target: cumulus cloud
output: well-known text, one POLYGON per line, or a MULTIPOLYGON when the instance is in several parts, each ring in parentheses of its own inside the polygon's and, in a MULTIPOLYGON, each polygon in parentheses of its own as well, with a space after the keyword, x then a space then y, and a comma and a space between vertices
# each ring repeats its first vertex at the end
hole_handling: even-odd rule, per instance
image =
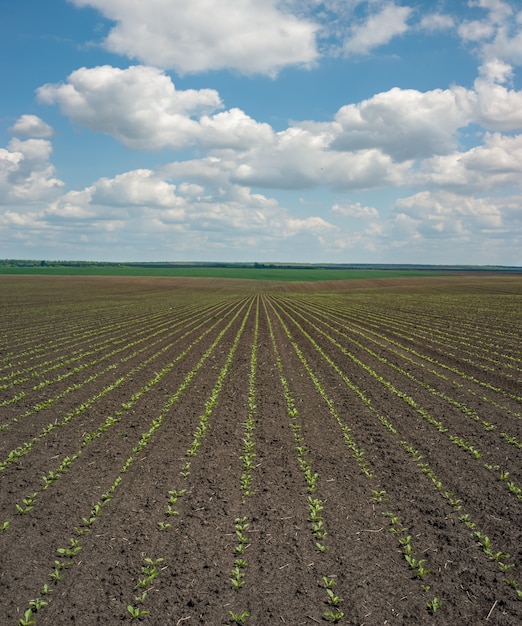
POLYGON ((60 192, 64 185, 62 181, 55 177, 55 169, 50 160, 52 149, 51 143, 43 139, 29 139, 24 141, 14 137, 8 145, 7 149, 0 148, 0 204, 7 206, 14 204, 31 204, 41 202, 55 198, 60 192))
POLYGON ((129 2, 125 0, 69 0, 78 6, 90 6, 96 8, 106 17, 116 23, 103 43, 109 50, 138 60, 143 63, 176 70, 181 73, 202 72, 227 68, 234 69, 246 74, 256 73, 274 75, 282 68, 289 65, 312 63, 318 56, 315 41, 315 34, 318 26, 311 21, 280 10, 274 0, 186 0, 173 2, 169 0, 149 0, 145 2, 129 2))
POLYGON ((178 221, 184 218, 184 200, 176 194, 176 186, 166 181, 147 168, 122 173, 112 178, 102 177, 85 189, 66 193, 49 206, 45 213, 50 219, 70 221, 95 221, 103 224, 104 229, 108 221, 114 225, 120 223, 122 228, 134 220, 142 221, 158 212, 162 212, 171 219, 174 215, 178 221))
POLYGON ((472 118, 472 103, 468 91, 456 86, 446 90, 438 89, 422 93, 416 90, 394 88, 387 92, 379 93, 369 99, 357 104, 346 105, 339 110, 335 117, 342 130, 332 144, 332 148, 339 150, 353 150, 378 148, 389 154, 399 161, 447 153, 456 146, 455 130, 468 124, 472 118))
POLYGON ((522 91, 511 90, 502 85, 487 79, 478 78, 475 82, 475 89, 477 94, 476 103, 476 112, 475 116, 476 122, 488 130, 511 131, 522 129, 522 91))
POLYGON ((341 204, 337 203, 333 205, 331 211, 336 214, 346 217, 350 217, 365 220, 376 219, 380 216, 378 210, 373 207, 363 206, 358 202, 355 203, 351 202, 345 202, 341 204))
POLYGON ((499 58, 519 66, 522 65, 522 10, 519 14, 519 19, 514 24, 510 22, 497 30, 495 38, 484 46, 483 54, 485 58, 499 58))
POLYGON ((156 172, 149 170, 136 170, 122 173, 112 178, 101 178, 85 189, 66 193, 40 212, 39 219, 54 228, 71 228, 82 223, 82 245, 92 245, 98 241, 107 242, 113 237, 120 241, 125 240, 142 246, 149 241, 155 241, 158 249, 166 250, 175 245, 178 251, 211 253, 220 247, 243 248, 261 244, 269 246, 278 241, 290 239, 317 240, 326 233, 335 232, 337 227, 319 216, 300 217, 292 214, 274 199, 230 182, 224 172, 215 171, 212 176, 195 162, 189 168, 186 162, 177 162, 156 172))
POLYGON ((522 188, 522 135, 506 136, 496 133, 486 135, 484 144, 473 148, 466 152, 462 153, 457 152, 452 154, 425 160, 422 166, 422 170, 417 179, 417 184, 436 186, 463 190, 469 193, 477 191, 498 190, 510 186, 522 188))
POLYGON ((428 180, 435 184, 475 184, 469 168, 469 159, 458 152, 459 130, 474 122, 491 131, 515 131, 522 128, 522 93, 505 86, 512 74, 511 66, 500 60, 484 62, 473 89, 456 86, 422 92, 417 90, 394 88, 361 102, 342 106, 330 122, 298 121, 285 130, 276 133, 269 124, 258 122, 238 108, 215 112, 223 106, 219 94, 211 89, 178 91, 168 76, 156 68, 137 66, 122 69, 106 66, 78 70, 70 75, 66 83, 45 85, 38 90, 38 98, 45 103, 56 103, 74 122, 111 135, 130 148, 181 150, 193 146, 207 151, 209 157, 198 160, 214 172, 226 172, 229 180, 241 186, 286 189, 310 188, 322 186, 337 190, 365 189, 404 184, 418 160, 422 165, 417 180, 428 180))
POLYGON ((180 199, 175 196, 176 187, 155 176, 153 171, 148 169, 140 169, 121 174, 111 179, 107 178, 100 178, 93 188, 90 199, 92 203, 115 206, 137 206, 172 207, 181 204, 180 199))
POLYGON ((151 150, 161 148, 182 149, 197 142, 210 147, 239 148, 271 135, 270 125, 257 123, 238 108, 211 115, 215 110, 223 108, 219 93, 212 89, 190 90, 177 90, 170 77, 157 68, 138 66, 121 69, 110 66, 100 66, 88 69, 82 68, 72 73, 64 84, 45 84, 37 90, 38 98, 42 103, 59 105, 63 113, 69 116, 73 122, 83 125, 95 131, 111 135, 130 148, 151 150))
POLYGON ((493 34, 495 32, 494 25, 486 21, 472 20, 470 21, 466 21, 461 24, 458 29, 458 33, 463 40, 469 42, 478 42, 489 39, 493 34))
POLYGON ((364 189, 393 184, 400 184, 410 166, 409 163, 395 163, 389 155, 376 148, 342 152, 330 149, 328 141, 329 135, 317 135, 298 126, 276 134, 274 144, 259 146, 243 154, 235 163, 228 166, 232 171, 231 180, 238 183, 253 186, 293 189, 325 186, 337 190, 364 189))
POLYGON ((513 10, 509 3, 502 0, 471 0, 469 4, 473 7, 477 7, 485 9, 489 12, 489 19, 494 23, 503 23, 505 19, 511 16, 513 12, 513 10))
POLYGON ((204 116, 200 118, 199 140, 202 144, 210 149, 215 148, 222 148, 245 149, 254 144, 271 142, 274 134, 269 124, 257 122, 238 108, 234 108, 227 111, 221 112, 211 116, 204 116))
POLYGON ((463 196, 445 191, 432 192, 424 191, 409 197, 397 200, 395 204, 396 211, 400 215, 405 215, 416 222, 415 228, 418 233, 424 237, 467 237, 476 236, 479 232, 488 233, 497 232, 500 236, 505 230, 506 226, 504 214, 507 214, 507 221, 510 221, 509 203, 504 199, 499 199, 484 197, 463 196))
POLYGON ((433 32, 452 29, 455 25, 455 20, 451 15, 436 13, 424 15, 419 24, 419 29, 425 30, 429 32, 433 32))
POLYGON ((222 103, 217 92, 211 89, 178 91, 169 77, 157 68, 138 66, 121 69, 110 66, 100 66, 91 69, 81 68, 73 72, 64 84, 47 84, 37 89, 38 100, 43 103, 59 105, 63 113, 69 116, 73 122, 84 125, 95 131, 110 134, 129 147, 151 149, 165 146, 182 147, 191 142, 197 131, 198 124, 191 116, 221 107, 222 103))
POLYGON ((514 6, 510 3, 499 0, 480 0, 469 3, 473 7, 483 9, 486 13, 482 19, 466 20, 461 23, 458 28, 458 33, 464 42, 474 44, 481 57, 486 61, 490 60, 499 59, 510 64, 522 65, 522 10, 515 14, 514 6))
POLYGON ((395 37, 404 34, 409 28, 407 22, 412 11, 410 7, 399 6, 392 4, 386 4, 379 13, 371 14, 364 23, 356 25, 352 29, 349 37, 344 45, 344 52, 347 54, 367 54, 377 47, 387 44, 395 37))
POLYGON ((45 123, 42 119, 35 115, 24 114, 20 116, 10 130, 14 135, 31 138, 46 138, 51 137, 54 133, 53 128, 49 125, 45 123))

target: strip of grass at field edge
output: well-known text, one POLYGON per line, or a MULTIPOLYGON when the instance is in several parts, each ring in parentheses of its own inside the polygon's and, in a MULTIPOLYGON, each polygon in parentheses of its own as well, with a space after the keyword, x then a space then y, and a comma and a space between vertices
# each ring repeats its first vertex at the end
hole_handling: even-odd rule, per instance
POLYGON ((261 280, 299 282, 379 278, 394 278, 442 276, 452 272, 408 269, 393 270, 377 269, 349 269, 345 270, 321 269, 274 268, 161 268, 94 266, 78 267, 56 266, 58 267, 0 267, 0 274, 31 275, 104 276, 156 276, 181 277, 231 278, 261 280))

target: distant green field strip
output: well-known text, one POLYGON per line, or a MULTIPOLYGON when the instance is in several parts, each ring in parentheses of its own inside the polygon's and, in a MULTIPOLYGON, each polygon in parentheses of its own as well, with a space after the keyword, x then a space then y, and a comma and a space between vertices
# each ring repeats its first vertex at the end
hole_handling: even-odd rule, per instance
POLYGON ((213 267, 189 268, 152 268, 124 266, 120 267, 103 266, 99 267, 70 267, 66 266, 48 267, 0 267, 0 274, 11 274, 93 276, 160 276, 183 277, 228 278, 276 281, 301 282, 356 279, 422 277, 446 275, 445 272, 437 271, 406 269, 402 270, 366 269, 338 269, 260 268, 217 268, 213 267))

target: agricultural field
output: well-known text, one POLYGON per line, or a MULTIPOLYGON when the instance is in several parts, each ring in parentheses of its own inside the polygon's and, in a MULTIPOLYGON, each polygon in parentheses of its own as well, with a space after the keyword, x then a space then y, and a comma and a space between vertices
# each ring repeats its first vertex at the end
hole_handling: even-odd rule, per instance
POLYGON ((4 626, 110 625, 122 622, 166 625, 461 624, 522 624, 522 388, 521 277, 497 275, 375 279, 298 284, 204 278, 7 276, 0 276, 0 623, 4 626))
POLYGON ((246 267, 239 266, 235 267, 163 267, 147 266, 89 265, 79 266, 65 265, 4 266, 0 263, 0 275, 13 275, 96 276, 163 276, 178 277, 261 280, 283 282, 292 282, 381 278, 386 278, 430 276, 438 276, 450 273, 441 269, 386 268, 374 269, 331 269, 315 267, 308 268, 246 267))

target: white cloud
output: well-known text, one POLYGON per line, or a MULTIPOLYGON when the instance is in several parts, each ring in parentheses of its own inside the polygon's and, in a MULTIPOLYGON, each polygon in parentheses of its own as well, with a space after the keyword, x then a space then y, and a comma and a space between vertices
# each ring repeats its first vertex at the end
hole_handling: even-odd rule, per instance
POLYGON ((126 0, 69 0, 78 6, 91 6, 102 12, 105 17, 116 22, 104 43, 109 50, 157 67, 174 69, 181 73, 202 72, 227 68, 234 69, 246 74, 258 73, 272 75, 285 66, 297 64, 311 64, 317 57, 315 34, 318 27, 312 22, 278 9, 275 0, 154 0, 143 2, 130 2, 126 0))
POLYGON ((286 222, 286 234, 292 236, 302 232, 306 232, 312 234, 317 235, 338 230, 336 227, 326 221, 322 218, 317 216, 302 218, 289 218, 286 222))
MULTIPOLYGON (((505 233, 507 222, 511 222, 510 200, 503 199, 463 196, 445 191, 432 192, 426 191, 410 197, 397 200, 395 206, 398 214, 406 215, 416 222, 415 229, 423 237, 447 238, 458 237, 470 238, 475 237, 480 233, 496 233, 500 235, 505 233)), ((522 207, 519 200, 518 207, 522 207)))
POLYGON ((486 135, 484 145, 475 147, 469 151, 463 156, 463 160, 468 169, 473 170, 481 175, 485 175, 490 174, 510 177, 513 183, 517 184, 522 187, 522 135, 510 136, 504 136, 498 133, 486 135))
POLYGON ((55 168, 49 161, 52 150, 50 142, 43 139, 30 139, 23 141, 17 138, 13 138, 8 145, 7 149, 0 149, 0 205, 7 207, 14 204, 34 204, 55 198, 60 192, 65 183, 55 177, 55 168))
MULTIPOLYGON (((395 88, 358 103, 341 107, 331 122, 300 122, 277 134, 267 123, 259 123, 238 108, 215 112, 221 105, 220 95, 214 89, 177 91, 170 78, 156 68, 136 66, 124 70, 108 66, 76 70, 65 84, 43 86, 38 91, 40 101, 48 103, 57 103, 73 122, 85 125, 93 130, 110 134, 127 146, 136 149, 168 148, 178 150, 193 146, 207 151, 208 158, 199 159, 200 167, 226 175, 227 180, 246 187, 301 189, 322 186, 337 190, 365 189, 404 184, 413 171, 414 161, 421 161, 422 169, 416 180, 432 181, 430 184, 475 185, 475 174, 470 170, 469 159, 458 152, 458 131, 473 122, 493 131, 513 131, 522 127, 522 94, 503 85, 512 76, 511 66, 499 60, 483 63, 473 91, 458 86, 424 92, 395 88)), ((498 158, 498 151, 490 155, 498 158)))
POLYGON ((477 79, 475 82, 475 87, 477 94, 475 118, 478 124, 489 130, 509 131, 513 131, 522 129, 522 91, 510 90, 503 86, 487 80, 477 79))
POLYGON ((72 73, 65 84, 47 84, 37 90, 39 100, 43 103, 59 105, 63 113, 69 116, 73 122, 84 125, 93 130, 111 135, 130 148, 151 150, 161 148, 182 149, 198 142, 208 147, 239 148, 248 146, 251 142, 269 138, 272 133, 270 126, 256 122, 238 108, 211 115, 216 109, 222 108, 222 103, 218 93, 214 89, 188 90, 177 90, 169 77, 157 68, 138 66, 121 69, 110 66, 101 66, 89 69, 82 68, 72 73))
POLYGON ((198 123, 190 117, 222 106, 217 91, 210 89, 178 91, 169 77, 157 68, 138 66, 121 69, 110 66, 101 66, 90 69, 81 68, 70 75, 66 84, 46 84, 37 90, 39 101, 48 104, 58 104, 64 114, 68 115, 75 123, 82 124, 95 131, 110 134, 129 147, 140 149, 153 149, 165 146, 182 147, 191 142, 197 133, 198 123))
POLYGON ((186 162, 181 162, 157 172, 150 170, 127 171, 113 178, 101 178, 85 189, 65 194, 39 213, 39 220, 50 228, 73 229, 75 224, 82 224, 82 245, 90 245, 116 237, 122 247, 128 241, 143 248, 146 242, 155 241, 158 250, 165 250, 175 246, 186 253, 211 254, 221 247, 242 248, 263 244, 269 246, 278 241, 298 238, 317 240, 326 233, 337 231, 337 227, 319 216, 301 217, 292 214, 273 199, 251 191, 248 187, 231 184, 223 172, 214 172, 213 176, 208 176, 193 163, 191 172, 186 162), (176 183, 171 182, 178 166, 187 176, 176 176, 176 183))
POLYGON ((476 7, 482 9, 488 13, 482 19, 470 20, 464 20, 460 25, 458 29, 458 33, 464 41, 479 42, 484 42, 490 39, 501 29, 507 24, 511 17, 513 11, 509 4, 500 0, 473 0, 469 2, 469 7, 476 7))
POLYGON ((369 99, 357 104, 346 105, 339 110, 334 119, 340 124, 341 130, 331 146, 338 150, 355 150, 373 148, 378 148, 399 160, 411 159, 446 153, 456 147, 455 133, 457 129, 468 124, 472 118, 472 110, 469 92, 462 87, 453 87, 447 90, 438 89, 422 93, 416 90, 394 88, 387 92, 379 93, 369 99))
POLYGON ((421 20, 419 26, 423 30, 425 30, 429 32, 433 32, 452 29, 455 25, 455 21, 453 17, 449 15, 445 14, 433 13, 424 16, 421 20))
POLYGON ((407 163, 395 163, 389 155, 376 148, 342 152, 330 149, 331 136, 330 132, 317 134, 306 129, 295 126, 276 134, 273 144, 261 145, 246 152, 232 163, 226 164, 233 181, 244 185, 288 189, 301 189, 309 187, 324 186, 339 190, 370 188, 400 183, 411 165, 407 163))
POLYGON ((485 61, 498 59, 514 65, 522 65, 522 11, 518 12, 515 17, 513 7, 510 3, 499 0, 479 0, 475 2, 470 2, 470 6, 481 8, 487 13, 482 19, 474 20, 465 20, 459 25, 458 32, 463 41, 476 44, 480 55, 485 61))
POLYGON ((42 119, 35 115, 24 114, 20 116, 10 130, 14 135, 33 138, 46 138, 51 137, 54 133, 53 128, 49 125, 45 123, 42 119))
POLYGON ((480 79, 488 82, 497 83, 504 83, 511 80, 513 75, 513 69, 509 64, 499 59, 495 58, 487 61, 482 65, 479 68, 480 79))
POLYGON ((395 37, 403 34, 409 29, 407 21, 412 11, 409 7, 397 6, 394 4, 387 4, 379 13, 371 14, 365 23, 357 25, 352 28, 350 35, 344 45, 344 52, 347 54, 369 54, 373 49, 388 43, 395 37))
POLYGON ((237 108, 218 113, 212 116, 203 116, 200 120, 199 141, 208 148, 222 148, 245 149, 252 145, 272 141, 274 134, 269 124, 257 122, 237 108))
POLYGON ((506 19, 512 15, 513 11, 510 5, 502 0, 471 0, 468 4, 472 7, 477 7, 485 9, 489 12, 488 18, 494 23, 503 23, 506 19))
POLYGON ((483 145, 475 147, 464 153, 456 153, 425 160, 422 165, 422 170, 417 179, 418 185, 427 185, 458 189, 462 192, 472 193, 476 191, 499 190, 510 186, 522 188, 522 135, 511 137, 496 133, 486 135, 483 145))
MULTIPOLYGON (((505 25, 499 28, 493 41, 485 45, 483 53, 486 58, 499 58, 519 66, 522 65, 522 20, 517 20, 516 26, 511 23, 505 25)), ((518 15, 522 15, 522 12, 518 15)))
POLYGON ((180 205, 182 201, 175 196, 176 186, 168 183, 155 176, 153 170, 141 169, 118 175, 112 179, 106 178, 99 179, 93 188, 90 201, 95 204, 115 206, 170 207, 180 205))
POLYGON ((378 218, 379 214, 378 210, 373 207, 363 206, 358 202, 355 203, 347 201, 340 204, 338 203, 334 204, 331 210, 333 213, 341 215, 345 217, 349 217, 366 220, 374 220, 378 218))
POLYGON ((458 27, 458 32, 460 36, 464 41, 475 42, 486 40, 492 37, 492 36, 495 31, 493 24, 486 21, 474 20, 464 22, 458 27))

